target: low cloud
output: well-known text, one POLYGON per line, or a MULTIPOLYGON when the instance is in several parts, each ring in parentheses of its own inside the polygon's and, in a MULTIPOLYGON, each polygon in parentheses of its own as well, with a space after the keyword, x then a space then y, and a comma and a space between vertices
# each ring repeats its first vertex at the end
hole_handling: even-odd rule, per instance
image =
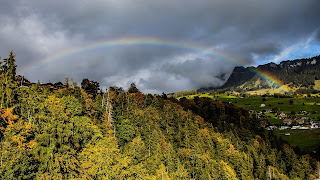
POLYGON ((181 63, 174 64, 168 63, 162 66, 161 70, 170 74, 176 77, 176 79, 182 79, 184 78, 190 80, 191 84, 194 84, 195 87, 217 87, 222 85, 227 79, 223 77, 227 77, 232 70, 234 65, 228 62, 217 61, 208 59, 202 59, 198 58, 191 60, 187 60, 181 63))

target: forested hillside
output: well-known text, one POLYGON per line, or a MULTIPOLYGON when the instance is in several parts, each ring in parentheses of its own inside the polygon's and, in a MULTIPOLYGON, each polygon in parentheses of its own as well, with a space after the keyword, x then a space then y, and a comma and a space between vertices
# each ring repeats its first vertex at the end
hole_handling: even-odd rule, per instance
POLYGON ((98 93, 98 83, 90 80, 83 81, 82 87, 71 81, 66 81, 63 87, 56 89, 38 84, 23 86, 17 81, 15 59, 12 52, 9 58, 2 61, 0 75, 0 98, 1 102, 0 119, 0 154, 1 158, 0 169, 0 179, 7 179, 314 179, 320 176, 320 164, 308 154, 298 154, 288 145, 277 139, 271 134, 265 136, 265 132, 256 126, 257 120, 249 115, 247 111, 241 108, 206 98, 196 98, 192 100, 167 98, 165 94, 161 96, 141 93, 134 84, 126 91, 118 87, 111 87, 104 93, 98 93))

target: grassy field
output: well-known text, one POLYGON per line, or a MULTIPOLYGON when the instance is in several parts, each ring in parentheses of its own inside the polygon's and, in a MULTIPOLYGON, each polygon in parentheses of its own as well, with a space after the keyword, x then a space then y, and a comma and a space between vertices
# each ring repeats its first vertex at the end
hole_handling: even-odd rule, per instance
POLYGON ((267 97, 265 101, 262 100, 262 97, 250 97, 248 98, 240 98, 232 100, 233 99, 220 99, 223 101, 230 101, 234 103, 239 106, 248 108, 249 109, 255 109, 259 111, 263 111, 261 110, 266 109, 278 108, 282 110, 287 112, 305 110, 309 111, 313 111, 320 110, 320 107, 314 104, 320 101, 320 98, 309 99, 303 98, 281 98, 267 97), (264 107, 260 107, 262 103, 263 104, 267 105, 264 107), (294 104, 290 104, 290 100, 292 100, 294 104))
POLYGON ((291 146, 297 146, 301 149, 306 152, 312 153, 312 151, 316 151, 318 146, 320 146, 320 129, 316 129, 312 130, 277 130, 273 131, 275 135, 276 135, 289 142, 291 146), (289 137, 285 135, 286 133, 290 133, 289 137))
MULTIPOLYGON (((263 101, 263 97, 255 96, 251 96, 253 97, 239 98, 219 98, 220 101, 231 102, 235 105, 238 106, 242 107, 249 110, 255 110, 258 112, 260 112, 266 109, 271 109, 276 108, 280 111, 282 111, 287 114, 295 113, 294 116, 299 117, 309 117, 317 121, 320 117, 320 98, 281 98, 267 97, 265 101, 263 101), (313 112, 313 114, 307 115, 296 115, 302 110, 309 112, 313 112), (265 107, 260 106, 264 103, 265 107), (294 102, 291 105, 290 101, 294 102)), ((275 114, 274 113, 270 113, 265 115, 273 117, 271 118, 267 118, 273 123, 278 124, 282 122, 274 118, 275 114)))
MULTIPOLYGON (((231 102, 235 105, 250 110, 256 110, 258 113, 266 109, 271 109, 276 108, 280 111, 282 111, 287 114, 295 113, 295 116, 300 117, 304 116, 312 118, 316 121, 320 116, 320 98, 281 98, 267 97, 263 102, 263 97, 259 96, 244 97, 238 97, 231 95, 223 94, 215 95, 220 101, 231 102), (297 115, 297 113, 302 110, 310 112, 314 112, 314 114, 306 115, 297 115), (264 103, 265 107, 260 106, 264 103), (294 102, 291 105, 290 101, 294 102)), ((214 98, 214 96, 207 94, 200 94, 196 95, 184 96, 190 100, 196 96, 203 97, 214 98)), ((267 115, 274 117, 273 112, 267 115)), ((183 97, 179 97, 179 99, 183 97)))
POLYGON ((315 80, 315 84, 314 89, 319 90, 320 90, 320 80, 315 80))
POLYGON ((309 117, 315 120, 317 120, 320 116, 320 102, 320 98, 279 98, 269 97, 264 101, 262 101, 262 97, 250 97, 248 98, 240 98, 232 100, 233 99, 220 99, 223 101, 227 101, 231 102, 236 105, 247 109, 249 110, 252 109, 258 111, 256 112, 260 112, 266 109, 271 109, 276 108, 285 113, 288 114, 294 113, 296 117, 302 117, 304 116, 309 117), (313 114, 307 115, 296 115, 302 110, 309 112, 313 112, 313 114), (265 104, 265 107, 261 107, 261 104, 265 104), (291 105, 290 101, 294 102, 291 105))
POLYGON ((235 96, 229 96, 226 94, 219 94, 215 96, 211 95, 208 94, 210 93, 204 93, 206 94, 202 94, 192 95, 179 97, 178 99, 185 97, 188 99, 193 99, 195 96, 202 97, 214 98, 215 97, 223 99, 225 99, 238 98, 235 96))

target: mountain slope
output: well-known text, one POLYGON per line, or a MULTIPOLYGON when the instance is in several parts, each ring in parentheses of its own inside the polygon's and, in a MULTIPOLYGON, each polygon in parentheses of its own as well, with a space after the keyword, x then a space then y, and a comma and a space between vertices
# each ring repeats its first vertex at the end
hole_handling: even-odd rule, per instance
POLYGON ((303 88, 313 89, 318 88, 317 82, 320 77, 320 56, 316 56, 311 58, 301 59, 290 61, 284 61, 278 64, 273 63, 269 63, 264 65, 260 65, 257 67, 236 67, 225 84, 220 88, 243 90, 248 91, 253 90, 266 89, 270 89, 274 88, 271 84, 266 81, 260 74, 260 73, 268 77, 272 77, 272 79, 276 79, 280 85, 287 85, 289 90, 294 91, 298 88, 305 87, 303 88))

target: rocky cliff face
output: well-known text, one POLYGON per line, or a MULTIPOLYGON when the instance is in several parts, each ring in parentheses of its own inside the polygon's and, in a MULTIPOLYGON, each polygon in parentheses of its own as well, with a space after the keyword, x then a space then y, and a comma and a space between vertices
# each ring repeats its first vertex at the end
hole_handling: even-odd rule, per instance
POLYGON ((237 66, 239 67, 235 67, 232 73, 227 81, 221 88, 226 88, 235 87, 239 86, 252 79, 255 75, 249 68, 241 67, 243 66, 237 66))
POLYGON ((292 61, 284 61, 278 64, 273 63, 269 63, 264 65, 260 65, 257 67, 235 67, 235 68, 229 78, 226 82, 221 88, 234 88, 239 86, 247 82, 254 81, 258 79, 263 79, 255 72, 261 72, 269 76, 273 76, 279 80, 284 84, 292 84, 295 86, 309 87, 314 85, 315 81, 320 79, 320 56, 310 58, 294 60, 292 61))

